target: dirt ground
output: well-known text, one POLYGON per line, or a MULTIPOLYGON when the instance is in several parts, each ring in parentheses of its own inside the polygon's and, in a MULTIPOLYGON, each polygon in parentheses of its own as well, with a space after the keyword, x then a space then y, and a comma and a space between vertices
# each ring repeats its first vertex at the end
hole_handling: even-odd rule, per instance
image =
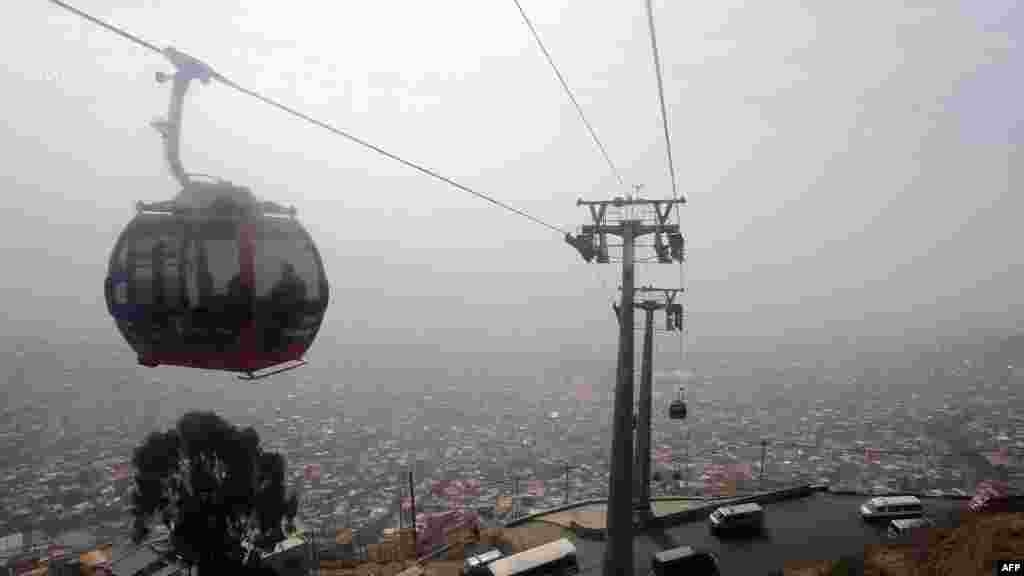
POLYGON ((594 504, 596 505, 585 506, 551 514, 544 516, 544 522, 555 524, 568 528, 575 522, 584 527, 594 529, 604 529, 606 521, 606 506, 603 504, 594 504))
POLYGON ((498 543, 507 547, 514 553, 523 551, 569 536, 566 529, 562 526, 544 521, 534 521, 521 526, 502 529, 501 534, 498 538, 498 543))
MULTIPOLYGON (((543 516, 544 521, 560 525, 569 528, 573 522, 586 528, 603 530, 606 526, 606 516, 607 512, 605 504, 593 504, 550 514, 543 516)), ((663 516, 675 513, 698 506, 707 506, 715 501, 689 500, 654 500, 651 506, 656 516, 663 516)))
MULTIPOLYGON (((964 515, 960 525, 954 529, 933 529, 921 532, 914 542, 891 545, 872 545, 864 551, 863 576, 959 576, 992 574, 997 561, 1002 560, 1024 558, 1024 513, 964 515)), ((788 563, 784 572, 786 576, 829 576, 836 567, 837 561, 788 563)))

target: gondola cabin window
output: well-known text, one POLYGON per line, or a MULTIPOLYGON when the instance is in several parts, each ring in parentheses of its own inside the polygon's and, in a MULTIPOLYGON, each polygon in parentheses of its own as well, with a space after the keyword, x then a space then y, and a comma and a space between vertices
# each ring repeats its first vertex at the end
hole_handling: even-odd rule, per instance
POLYGON ((292 218, 257 217, 237 219, 180 217, 167 214, 140 214, 124 231, 113 256, 107 289, 108 304, 124 335, 146 365, 166 364, 239 371, 247 371, 300 359, 315 338, 327 305, 327 282, 318 253, 305 229, 292 218))
POLYGON ((293 290, 296 296, 305 302, 315 302, 320 299, 318 262, 312 243, 305 238, 296 238, 293 228, 286 226, 287 222, 279 222, 268 218, 256 224, 255 245, 255 298, 271 298, 277 289, 293 290))
POLYGON ((265 352, 276 353, 303 342, 317 329, 321 318, 320 303, 322 299, 320 281, 320 265, 312 242, 303 235, 297 235, 294 226, 290 221, 267 218, 256 224, 254 238, 254 296, 259 316, 256 320, 259 331, 260 348, 265 352))

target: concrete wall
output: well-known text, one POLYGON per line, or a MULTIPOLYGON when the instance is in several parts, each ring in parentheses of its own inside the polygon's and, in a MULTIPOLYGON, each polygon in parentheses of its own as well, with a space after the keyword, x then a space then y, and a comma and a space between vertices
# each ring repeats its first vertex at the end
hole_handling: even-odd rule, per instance
MULTIPOLYGON (((974 496, 970 495, 952 495, 934 496, 911 492, 899 492, 892 495, 912 495, 917 497, 922 500, 926 500, 930 499, 934 500, 938 499, 949 500, 969 500, 974 496)), ((846 496, 861 496, 866 499, 878 496, 878 494, 873 494, 862 492, 846 490, 838 490, 826 489, 831 494, 846 496)))
MULTIPOLYGON (((599 499, 594 499, 579 501, 553 508, 511 520, 504 524, 505 527, 513 527, 527 523, 534 520, 543 519, 544 516, 563 511, 585 506, 599 504, 607 504, 607 498, 601 498, 599 499)), ((717 498, 705 497, 658 497, 652 498, 652 501, 667 501, 690 500, 702 501, 714 499, 718 500, 717 498)))
MULTIPOLYGON (((829 492, 830 494, 841 495, 861 496, 867 499, 874 495, 851 491, 840 491, 830 490, 828 486, 818 484, 801 486, 767 493, 731 499, 724 503, 720 503, 684 511, 668 516, 656 519, 662 526, 666 526, 706 519, 716 508, 722 505, 728 505, 748 503, 757 503, 762 504, 806 497, 816 492, 829 492)), ((959 496, 948 496, 936 497, 921 495, 916 495, 923 500, 932 499, 967 500, 971 497, 959 496)))
MULTIPOLYGON (((724 498, 712 496, 702 497, 654 497, 653 501, 666 501, 689 500, 703 501, 714 500, 716 504, 708 507, 708 514, 724 502, 738 503, 755 502, 769 502, 785 500, 808 495, 816 491, 825 491, 838 495, 853 495, 862 496, 866 499, 873 495, 854 491, 831 490, 828 485, 820 484, 810 484, 785 489, 730 498, 724 498)), ((604 504, 608 501, 604 498, 573 502, 569 504, 553 508, 506 522, 504 527, 513 527, 543 518, 543 516, 579 507, 596 504, 604 504)), ((915 494, 922 499, 939 499, 969 500, 972 496, 958 496, 954 495, 942 496, 929 496, 922 494, 915 494)), ((680 515, 684 517, 698 509, 692 509, 672 515, 673 518, 680 515)))
POLYGON ((747 503, 755 503, 762 504, 782 501, 806 497, 818 491, 823 491, 827 488, 823 486, 806 485, 787 489, 721 501, 716 502, 707 506, 698 507, 666 516, 653 518, 650 522, 651 526, 664 527, 706 519, 714 510, 723 505, 735 505, 747 503))
POLYGON ((593 499, 575 502, 554 508, 549 509, 533 514, 525 516, 506 522, 504 526, 507 528, 518 526, 554 513, 589 505, 606 503, 607 499, 593 499))

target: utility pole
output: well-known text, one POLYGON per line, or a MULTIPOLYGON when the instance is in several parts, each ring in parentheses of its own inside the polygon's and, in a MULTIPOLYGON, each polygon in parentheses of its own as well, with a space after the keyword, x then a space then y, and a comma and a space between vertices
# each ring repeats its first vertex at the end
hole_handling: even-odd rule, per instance
POLYGON ((645 311, 646 318, 643 345, 643 355, 639 396, 639 415, 636 429, 637 439, 637 449, 636 460, 639 473, 635 475, 637 481, 635 496, 637 500, 633 507, 649 518, 650 510, 651 455, 653 376, 653 349, 654 311, 666 310, 666 330, 673 331, 682 328, 682 306, 674 302, 677 295, 683 289, 661 289, 648 286, 635 288, 636 292, 645 294, 660 293, 665 300, 648 299, 634 304, 635 308, 645 311))
POLYGON ((621 301, 618 308, 620 329, 616 388, 614 397, 613 430, 610 464, 609 493, 607 512, 607 528, 608 544, 605 549, 604 576, 633 576, 633 508, 632 504, 633 436, 632 432, 634 379, 633 365, 634 345, 633 339, 634 279, 634 261, 637 238, 654 234, 654 247, 659 262, 681 261, 683 256, 683 240, 678 224, 669 224, 668 219, 672 206, 685 203, 685 199, 651 200, 618 197, 611 200, 595 201, 577 200, 577 206, 587 205, 594 224, 582 226, 580 235, 566 234, 565 241, 578 250, 586 262, 610 263, 607 236, 612 235, 622 238, 622 274, 621 301), (633 214, 635 207, 653 209, 653 219, 647 214, 633 214), (618 218, 608 218, 608 207, 616 208, 618 218))
POLYGON ((763 491, 763 484, 765 468, 765 464, 766 450, 768 442, 762 438, 761 443, 761 462, 759 480, 759 490, 763 491))
POLYGON ((312 542, 307 544, 306 549, 309 553, 308 557, 315 568, 314 569, 314 573, 319 576, 320 572, 319 549, 317 538, 318 531, 314 531, 312 537, 312 542))
POLYGON ((412 469, 408 473, 408 479, 410 500, 411 523, 413 539, 413 546, 415 550, 417 539, 416 512, 415 498, 414 477, 412 469))
POLYGON ((513 498, 512 517, 514 521, 518 517, 519 505, 519 479, 518 475, 513 475, 513 498))
POLYGON ((691 454, 690 452, 692 435, 691 434, 692 429, 688 426, 687 430, 685 454, 686 462, 685 460, 686 472, 684 482, 685 491, 687 494, 692 483, 691 477, 692 475, 692 468, 691 454))
POLYGON ((568 505, 569 501, 570 483, 570 469, 571 467, 568 461, 566 461, 564 467, 565 465, 565 485, 564 500, 564 504, 568 505))

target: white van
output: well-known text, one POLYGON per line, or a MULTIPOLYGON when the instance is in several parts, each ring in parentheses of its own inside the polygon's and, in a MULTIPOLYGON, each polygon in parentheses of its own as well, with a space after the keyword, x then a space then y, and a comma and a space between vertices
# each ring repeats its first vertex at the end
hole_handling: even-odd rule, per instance
POLYGON ((501 558, 503 555, 501 551, 496 549, 492 549, 484 553, 466 559, 462 572, 463 576, 489 576, 490 572, 487 567, 491 563, 501 558))
POLYGON ((764 510, 758 503, 750 503, 731 506, 724 506, 717 509, 710 515, 709 521, 712 532, 741 531, 759 532, 763 529, 764 521, 764 510))
POLYGON ((648 576, 675 576, 679 575, 692 576, 720 576, 718 557, 713 553, 706 550, 696 550, 688 546, 663 551, 655 555, 652 559, 652 566, 648 576))
POLYGON ((495 560, 486 565, 491 576, 568 576, 579 574, 580 570, 575 546, 566 537, 510 556, 495 560))
POLYGON ((895 519, 890 521, 887 533, 890 538, 896 539, 910 534, 920 529, 927 528, 934 525, 930 519, 923 518, 901 519, 895 519))
POLYGON ((914 518, 923 516, 923 507, 921 502, 916 496, 888 496, 872 498, 861 505, 860 510, 861 517, 866 520, 903 518, 914 518))

